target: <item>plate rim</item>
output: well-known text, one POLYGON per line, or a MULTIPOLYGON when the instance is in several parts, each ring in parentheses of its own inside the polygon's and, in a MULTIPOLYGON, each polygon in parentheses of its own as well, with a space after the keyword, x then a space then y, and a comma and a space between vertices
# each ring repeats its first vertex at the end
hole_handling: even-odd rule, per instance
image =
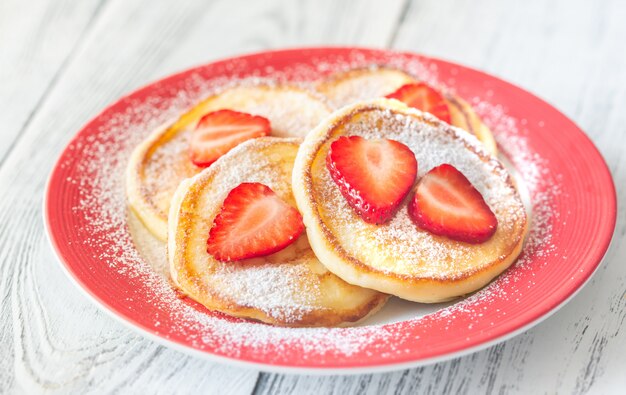
POLYGON ((179 352, 213 362, 226 364, 230 366, 248 369, 256 369, 265 373, 294 374, 320 376, 340 375, 344 376, 375 373, 384 373, 420 367, 447 361, 468 355, 486 349, 514 338, 550 318, 573 299, 592 279, 604 262, 606 256, 612 245, 615 235, 613 234, 609 247, 598 265, 582 285, 556 307, 537 319, 528 323, 524 326, 501 336, 475 346, 466 348, 455 352, 408 362, 404 362, 367 366, 338 368, 334 367, 298 367, 276 364, 268 364, 228 357, 200 350, 185 344, 156 335, 137 323, 130 320, 108 307, 108 304, 90 292, 70 270, 63 264, 56 246, 49 233, 47 217, 44 212, 44 220, 46 228, 46 238, 55 255, 55 260, 71 283, 93 304, 101 311, 125 327, 162 346, 168 347, 179 352))
POLYGON ((210 62, 193 66, 148 82, 114 100, 86 122, 67 140, 50 171, 45 184, 42 212, 46 237, 53 251, 57 262, 71 282, 100 309, 119 322, 153 341, 176 350, 212 361, 225 363, 233 366, 256 369, 266 372, 323 375, 337 374, 342 375, 385 372, 418 367, 448 360, 482 350, 510 339, 524 332, 552 316, 575 297, 591 280, 603 263, 613 243, 617 221, 617 200, 615 183, 605 158, 588 135, 573 121, 552 104, 521 87, 499 77, 465 65, 436 57, 414 52, 380 48, 344 46, 308 46, 306 47, 294 47, 246 53, 240 55, 217 59, 210 62), (468 69, 490 79, 494 79, 513 87, 532 97, 547 106, 574 125, 587 144, 601 160, 603 165, 602 171, 609 176, 611 191, 610 202, 613 208, 611 212, 612 225, 609 240, 602 246, 604 251, 585 280, 576 287, 557 305, 514 330, 478 344, 455 351, 411 361, 381 363, 369 365, 342 367, 306 366, 294 366, 278 363, 264 363, 220 355, 204 350, 200 350, 186 344, 157 335, 137 321, 119 313, 104 300, 93 294, 88 286, 72 271, 63 257, 51 228, 50 220, 49 203, 52 194, 51 183, 54 175, 67 149, 83 130, 120 102, 151 88, 156 84, 170 81, 201 68, 215 63, 232 61, 248 57, 263 56, 279 53, 302 51, 328 51, 328 50, 376 52, 402 56, 418 57, 453 66, 468 69))

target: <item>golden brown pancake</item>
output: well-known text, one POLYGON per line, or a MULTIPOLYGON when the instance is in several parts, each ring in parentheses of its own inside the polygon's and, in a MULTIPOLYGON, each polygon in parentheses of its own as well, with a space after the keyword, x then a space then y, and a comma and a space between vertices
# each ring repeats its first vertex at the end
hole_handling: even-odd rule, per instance
POLYGON ((183 181, 175 192, 169 215, 168 253, 171 277, 182 291, 208 308, 238 317, 253 319, 281 326, 336 326, 354 323, 374 313, 384 305, 388 295, 349 284, 327 270, 319 261, 309 246, 306 234, 302 235, 295 243, 272 255, 233 262, 220 262, 207 253, 207 240, 210 228, 227 194, 243 182, 258 182, 268 186, 287 203, 295 206, 291 188, 292 166, 299 147, 299 139, 263 137, 239 145, 195 177, 183 181))
POLYGON ((206 99, 188 111, 175 122, 156 131, 136 148, 133 153, 127 169, 126 188, 129 204, 146 227, 156 236, 162 240, 166 240, 167 230, 167 218, 171 197, 181 181, 203 170, 190 161, 189 148, 191 133, 200 118, 210 112, 222 109, 229 109, 264 116, 270 120, 272 128, 271 135, 281 137, 303 137, 325 117, 330 113, 329 109, 324 100, 317 95, 301 88, 283 85, 253 85, 247 84, 229 88, 206 99))
MULTIPOLYGON (((359 101, 385 97, 405 84, 418 82, 418 79, 403 71, 384 67, 375 68, 361 68, 337 73, 332 75, 327 79, 320 82, 317 86, 318 91, 327 96, 336 109, 355 103, 359 101)), ((451 117, 451 124, 469 132, 477 137, 485 146, 488 151, 495 155, 497 151, 497 146, 489 128, 484 124, 469 104, 458 96, 448 93, 442 92, 449 108, 451 117)))
POLYGON ((396 100, 378 99, 342 108, 331 115, 307 136, 299 151, 293 171, 293 191, 298 207, 302 213, 312 249, 323 264, 331 271, 349 283, 391 294, 413 301, 430 303, 443 301, 472 292, 482 287, 512 264, 520 252, 527 229, 527 219, 524 207, 510 175, 498 160, 490 154, 476 138, 460 129, 451 126, 430 115, 408 107, 396 100), (370 139, 385 138, 396 140, 408 146, 415 154, 418 164, 418 179, 435 166, 445 163, 451 164, 463 173, 482 195, 498 220, 497 232, 487 241, 480 244, 470 244, 431 234, 415 225, 408 214, 406 198, 390 222, 380 225, 367 223, 349 206, 326 167, 326 159, 330 145, 337 137, 355 135, 370 139))

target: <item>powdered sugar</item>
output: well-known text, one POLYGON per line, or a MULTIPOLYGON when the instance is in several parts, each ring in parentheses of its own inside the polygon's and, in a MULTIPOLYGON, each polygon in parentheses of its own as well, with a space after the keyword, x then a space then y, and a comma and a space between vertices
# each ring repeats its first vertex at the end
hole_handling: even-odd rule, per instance
MULTIPOLYGON (((555 250, 550 241, 550 226, 555 219, 550 208, 551 199, 558 192, 558 175, 542 174, 545 163, 527 147, 514 120, 507 117, 505 111, 485 102, 474 102, 478 112, 492 129, 503 151, 507 152, 527 187, 533 204, 531 230, 523 253, 512 269, 483 290, 430 316, 412 319, 404 327, 392 325, 370 325, 354 328, 289 329, 232 319, 209 313, 181 298, 162 273, 156 270, 138 252, 129 233, 124 190, 124 171, 132 149, 155 128, 174 117, 224 83, 225 79, 207 80, 198 75, 189 75, 186 86, 175 87, 177 94, 164 101, 162 91, 149 98, 132 102, 125 112, 106 116, 96 135, 78 138, 70 148, 84 154, 77 163, 66 163, 61 166, 75 166, 76 170, 67 181, 77 185, 81 201, 75 208, 76 215, 84 216, 87 222, 77 242, 89 249, 97 245, 100 253, 92 258, 94 263, 110 265, 110 270, 141 282, 150 291, 140 296, 158 312, 144 319, 143 325, 155 333, 232 358, 238 358, 245 347, 268 363, 278 359, 281 352, 302 350, 302 358, 312 355, 348 356, 366 349, 387 358, 406 353, 408 349, 394 346, 402 342, 411 327, 428 328, 433 319, 444 319, 453 324, 461 314, 472 320, 480 320, 492 301, 506 297, 522 270, 534 270, 555 250)), ((366 65, 372 60, 357 53, 337 60, 325 58, 315 59, 309 64, 299 64, 275 74, 279 80, 287 76, 308 80, 332 70, 366 65)), ((436 84, 436 71, 409 56, 389 59, 381 57, 380 61, 406 70, 436 84)), ((496 204, 489 196, 490 187, 468 170, 470 179, 496 204)), ((233 63, 229 71, 245 70, 249 65, 245 63, 233 63)), ((421 159, 420 175, 430 167, 421 159)), ((258 75, 264 75, 275 70, 260 70, 258 75)), ((415 313, 419 317, 419 305, 414 305, 415 313)), ((272 273, 264 273, 270 280, 272 273)))
POLYGON ((263 311, 266 315, 282 322, 294 322, 300 319, 305 315, 320 308, 315 302, 321 297, 318 282, 304 282, 300 280, 309 278, 310 272, 305 264, 268 264, 252 265, 248 264, 245 270, 238 270, 233 266, 226 266, 211 276, 212 284, 219 284, 219 289, 225 294, 235 298, 236 303, 263 311))

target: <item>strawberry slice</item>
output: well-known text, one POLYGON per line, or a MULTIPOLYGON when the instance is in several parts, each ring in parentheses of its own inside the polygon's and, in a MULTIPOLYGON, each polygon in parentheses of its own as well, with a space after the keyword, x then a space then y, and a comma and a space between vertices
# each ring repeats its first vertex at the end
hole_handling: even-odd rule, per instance
POLYGON ((481 195, 464 175, 450 164, 443 164, 432 169, 419 181, 414 198, 409 205, 409 215, 416 222, 418 226, 435 234, 470 243, 482 243, 489 239, 496 231, 498 222, 495 216, 481 195))
POLYGON ((386 139, 368 140, 359 136, 342 136, 331 144, 326 163, 331 176, 350 205, 366 222, 378 224, 384 223, 392 217, 401 202, 408 193, 415 180, 417 172, 417 162, 413 153, 407 146, 397 141, 386 139))
POLYGON ((220 213, 216 216, 207 241, 207 252, 220 261, 229 262, 272 254, 284 248, 295 241, 300 236, 304 229, 302 218, 298 210, 286 203, 269 187, 260 183, 243 183, 230 191, 223 203, 220 213))
POLYGON ((449 107, 443 96, 437 90, 424 83, 421 82, 417 83, 412 83, 404 85, 394 92, 386 96, 388 98, 396 99, 404 103, 409 106, 425 112, 430 113, 446 123, 450 123, 451 119, 449 107))
POLYGON ((191 159, 194 164, 201 167, 206 167, 210 165, 220 157, 239 144, 247 140, 254 138, 269 135, 271 128, 269 120, 263 117, 225 109, 209 113, 203 116, 198 123, 191 137, 191 159))

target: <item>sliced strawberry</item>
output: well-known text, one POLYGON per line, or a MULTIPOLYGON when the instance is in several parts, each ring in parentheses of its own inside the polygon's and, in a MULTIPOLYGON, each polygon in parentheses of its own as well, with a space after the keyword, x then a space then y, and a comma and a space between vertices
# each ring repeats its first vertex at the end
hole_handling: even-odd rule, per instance
POLYGON ((225 109, 206 114, 201 118, 192 134, 191 143, 191 159, 196 166, 205 167, 210 165, 220 157, 239 144, 247 140, 254 138, 269 135, 271 128, 269 120, 263 117, 225 109))
POLYGON ((437 90, 424 83, 421 82, 417 83, 412 83, 404 85, 394 92, 385 97, 400 100, 407 105, 422 111, 430 113, 446 123, 451 123, 450 111, 447 103, 442 95, 437 90))
POLYGON ((267 186, 260 183, 243 183, 230 191, 224 202, 220 212, 214 220, 207 243, 207 251, 217 260, 228 262, 272 254, 284 248, 293 242, 300 236, 304 229, 302 218, 298 210, 286 203, 267 186))
POLYGON ((359 136, 343 136, 332 143, 327 158, 327 167, 333 179, 352 208, 366 221, 370 223, 381 224, 389 220, 409 191, 415 180, 417 172, 417 162, 413 153, 407 146, 397 141, 386 139, 368 140, 359 136))
POLYGON ((409 205, 409 214, 418 226, 435 234, 470 243, 481 243, 489 239, 496 231, 498 222, 495 216, 481 195, 464 175, 450 164, 443 164, 432 169, 419 181, 414 198, 409 205))

